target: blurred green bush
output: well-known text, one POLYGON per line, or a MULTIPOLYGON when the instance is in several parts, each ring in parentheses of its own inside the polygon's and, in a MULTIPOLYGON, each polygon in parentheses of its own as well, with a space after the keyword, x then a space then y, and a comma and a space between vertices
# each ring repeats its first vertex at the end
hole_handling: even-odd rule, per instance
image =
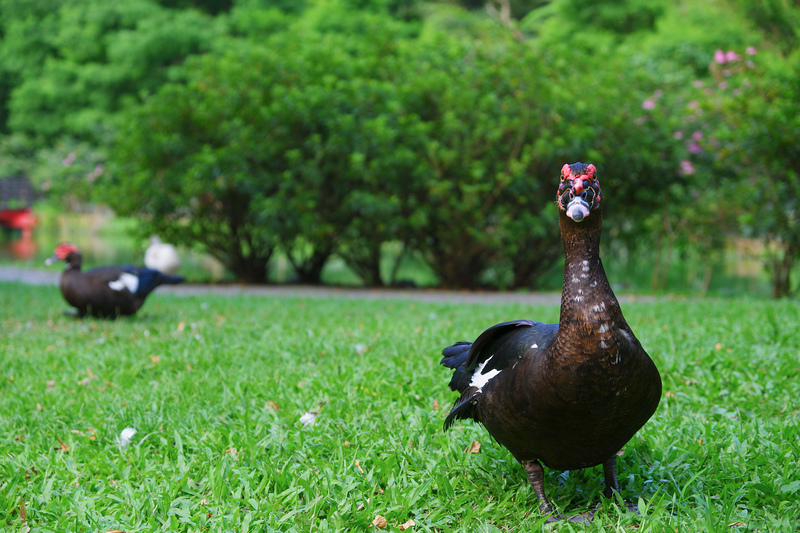
POLYGON ((596 164, 606 195, 606 230, 615 249, 656 251, 652 287, 657 289, 669 264, 657 258, 685 254, 705 263, 706 279, 729 239, 745 236, 763 241, 776 295, 788 295, 800 248, 795 139, 800 138, 794 105, 800 98, 797 51, 800 7, 766 0, 662 3, 654 0, 598 1, 399 2, 394 0, 333 0, 296 3, 241 0, 223 4, 139 0, 119 6, 92 0, 57 3, 41 0, 21 4, 0 0, 0 172, 27 172, 51 197, 67 203, 98 201, 142 220, 138 231, 209 252, 242 281, 265 282, 277 252, 291 263, 298 280, 317 284, 330 257, 338 256, 368 285, 396 284, 399 264, 410 255, 423 260, 445 287, 535 288, 561 257, 553 198, 560 167, 581 159, 596 164))

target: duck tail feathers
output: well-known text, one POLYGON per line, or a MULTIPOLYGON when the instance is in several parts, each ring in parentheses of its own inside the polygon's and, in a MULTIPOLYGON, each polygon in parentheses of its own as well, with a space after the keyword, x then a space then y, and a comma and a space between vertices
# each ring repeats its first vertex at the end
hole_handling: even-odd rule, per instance
POLYGON ((172 285, 184 282, 185 278, 181 276, 165 274, 163 272, 153 269, 142 268, 138 270, 139 280, 139 286, 136 292, 139 297, 147 296, 151 292, 158 286, 168 284, 172 285))
POLYGON ((464 419, 475 419, 473 409, 475 403, 474 399, 480 394, 480 390, 475 387, 468 387, 461 395, 454 405, 444 422, 443 429, 446 431, 451 427, 455 420, 464 419))
POLYGON ((456 369, 463 367, 466 363, 470 348, 472 346, 471 342, 460 341, 446 348, 442 352, 443 358, 441 359, 440 364, 446 367, 456 369))
POLYGON ((472 378, 471 372, 466 371, 465 367, 472 343, 463 341, 455 344, 444 349, 442 353, 443 357, 439 363, 444 366, 455 370, 449 384, 450 389, 456 391, 463 393, 467 388, 472 378))

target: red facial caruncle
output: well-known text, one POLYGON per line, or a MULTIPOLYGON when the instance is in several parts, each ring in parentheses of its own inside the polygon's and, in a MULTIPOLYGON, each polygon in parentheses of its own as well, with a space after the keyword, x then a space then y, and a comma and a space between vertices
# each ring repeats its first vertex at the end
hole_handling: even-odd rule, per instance
POLYGON ((577 222, 581 221, 600 205, 601 197, 599 182, 596 176, 596 167, 592 164, 575 163, 571 165, 567 164, 562 167, 561 174, 561 180, 557 195, 557 202, 560 210, 565 211, 568 217, 577 222))
POLYGON ((77 252, 79 250, 75 246, 69 243, 62 243, 55 248, 54 254, 61 260, 65 260, 68 255, 73 252, 77 252))

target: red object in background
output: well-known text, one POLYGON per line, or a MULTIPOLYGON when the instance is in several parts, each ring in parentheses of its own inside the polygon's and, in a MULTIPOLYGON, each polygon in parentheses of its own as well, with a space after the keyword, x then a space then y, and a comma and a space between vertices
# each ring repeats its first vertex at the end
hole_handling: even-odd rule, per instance
POLYGON ((2 253, 6 254, 11 257, 17 260, 30 260, 35 258, 38 250, 38 246, 35 240, 30 236, 23 235, 20 239, 11 241, 3 244, 2 253))
POLYGON ((23 236, 27 235, 30 236, 33 227, 34 227, 38 224, 38 220, 29 207, 21 209, 10 209, 0 210, 0 225, 12 228, 20 228, 23 236))
POLYGON ((37 246, 32 237, 32 229, 38 224, 38 220, 29 207, 22 209, 0 209, 0 225, 11 228, 19 228, 21 231, 21 238, 6 244, 3 247, 11 256, 17 259, 26 260, 33 258, 37 250, 37 246))

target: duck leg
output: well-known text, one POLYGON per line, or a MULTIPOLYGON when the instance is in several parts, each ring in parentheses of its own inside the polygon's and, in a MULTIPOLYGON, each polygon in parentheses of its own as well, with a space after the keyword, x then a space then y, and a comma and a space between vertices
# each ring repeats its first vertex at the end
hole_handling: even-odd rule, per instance
MULTIPOLYGON (((615 493, 620 494, 620 488, 617 475, 617 465, 616 454, 603 463, 604 476, 605 480, 605 488, 602 494, 607 498, 613 498, 615 493)), ((635 504, 627 504, 627 510, 634 513, 638 513, 638 506, 635 504)))
POLYGON ((593 511, 584 515, 564 515, 557 512, 552 506, 545 495, 544 488, 544 470, 541 464, 535 460, 529 461, 521 462, 526 472, 527 476, 540 503, 540 511, 547 516, 547 523, 551 523, 566 520, 577 523, 587 523, 591 521, 593 517, 593 511))
POLYGON ((529 481, 540 503, 540 509, 543 514, 548 515, 554 514, 554 509, 547 499, 544 490, 544 470, 541 464, 535 460, 523 462, 522 463, 529 481))
POLYGON ((607 498, 612 498, 614 492, 620 493, 620 488, 617 475, 617 462, 616 455, 614 455, 603 463, 603 467, 605 482, 605 488, 602 494, 607 498))

